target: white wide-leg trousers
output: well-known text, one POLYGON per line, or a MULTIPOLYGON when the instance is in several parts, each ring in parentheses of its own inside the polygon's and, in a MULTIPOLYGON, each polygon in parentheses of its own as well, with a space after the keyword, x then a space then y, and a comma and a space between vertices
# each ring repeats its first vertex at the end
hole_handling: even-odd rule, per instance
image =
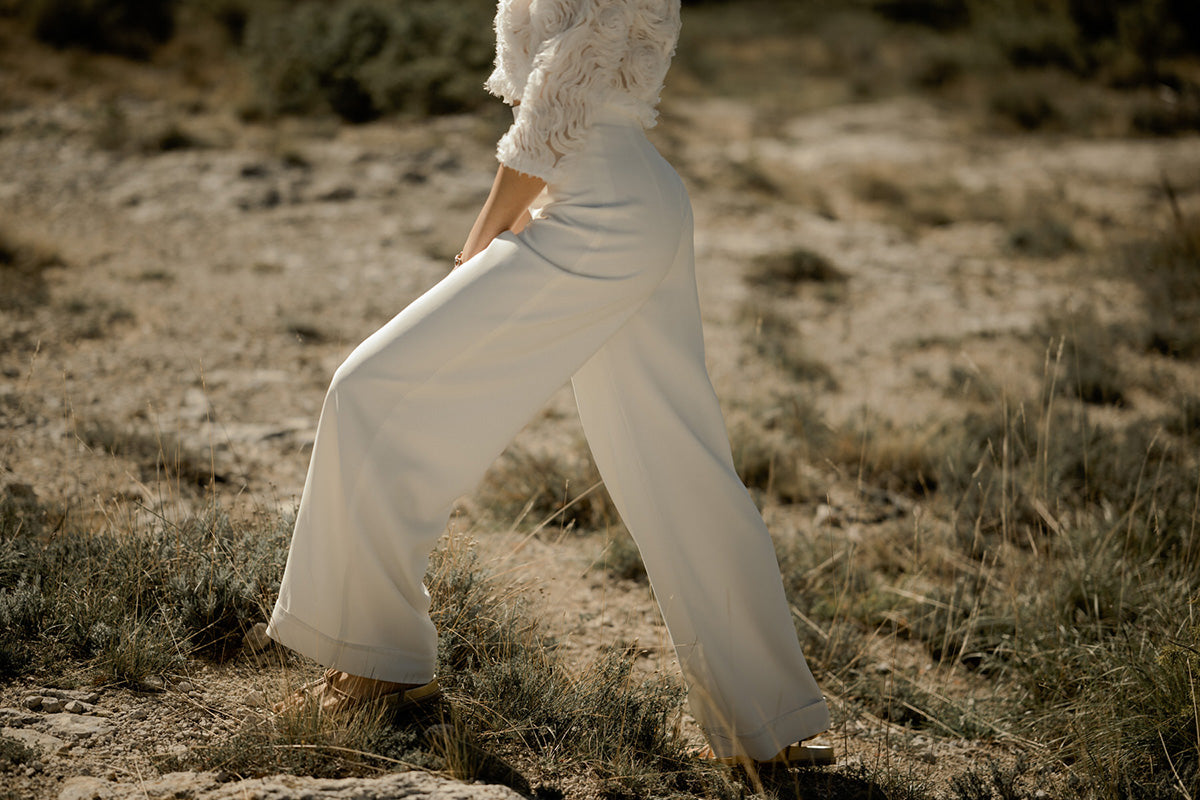
POLYGON ((635 121, 608 110, 589 133, 588 147, 549 187, 550 201, 521 235, 506 233, 423 295, 359 346, 338 369, 325 399, 281 589, 267 632, 283 645, 348 673, 403 683, 425 683, 433 677, 437 642, 423 580, 429 554, 442 534, 455 499, 475 486, 494 458, 562 383, 571 378, 587 439, 606 486, 639 548, 688 684, 690 708, 719 756, 765 757, 829 727, 828 709, 798 645, 768 531, 735 471, 721 412, 706 372, 694 272, 690 205, 679 177, 651 146, 635 121))

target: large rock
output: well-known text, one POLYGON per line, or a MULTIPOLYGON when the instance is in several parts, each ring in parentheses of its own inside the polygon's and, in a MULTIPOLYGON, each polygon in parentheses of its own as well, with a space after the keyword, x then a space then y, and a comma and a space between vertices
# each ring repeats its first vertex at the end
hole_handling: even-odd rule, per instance
POLYGON ((8 738, 17 740, 44 755, 55 754, 65 746, 66 742, 59 738, 45 733, 25 728, 5 728, 0 729, 0 734, 8 738))
POLYGON ((114 725, 101 718, 68 713, 47 714, 31 726, 50 735, 69 740, 80 740, 100 737, 115 731, 114 725))
POLYGON ((422 772, 398 773, 372 779, 321 779, 284 775, 225 783, 220 782, 215 773, 182 772, 167 774, 155 780, 130 784, 113 783, 90 777, 76 777, 64 782, 57 800, 165 800, 177 798, 198 800, 521 800, 521 796, 507 788, 494 785, 461 783, 422 772))
POLYGON ((15 727, 23 727, 35 723, 41 719, 41 715, 35 713, 31 713, 28 709, 16 708, 0 708, 0 724, 15 727))

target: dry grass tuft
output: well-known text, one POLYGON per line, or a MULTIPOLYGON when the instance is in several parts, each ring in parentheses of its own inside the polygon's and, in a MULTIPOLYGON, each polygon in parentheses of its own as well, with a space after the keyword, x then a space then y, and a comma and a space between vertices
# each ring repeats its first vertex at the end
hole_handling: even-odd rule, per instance
POLYGON ((1123 326, 1102 321, 1094 307, 1085 306, 1077 309, 1063 309, 1049 313, 1035 332, 1040 341, 1048 342, 1053 361, 1048 362, 1054 377, 1050 387, 1062 396, 1095 405, 1123 406, 1127 404, 1130 380, 1121 368, 1117 357, 1128 342, 1123 326))
POLYGON ((628 533, 621 531, 610 534, 601 558, 601 565, 608 574, 617 579, 645 583, 648 579, 646 569, 636 543, 628 533))
POLYGON ((777 304, 769 300, 751 300, 744 303, 739 310, 740 319, 747 328, 746 340, 757 354, 795 380, 813 384, 826 390, 833 390, 837 388, 832 372, 827 365, 810 355, 802 342, 797 326, 792 317, 777 304))
POLYGON ((592 460, 585 441, 579 439, 571 450, 564 452, 537 453, 516 445, 509 447, 489 469, 475 497, 490 517, 503 524, 536 526, 560 530, 593 531, 621 527, 620 518, 592 460))
POLYGON ((209 490, 213 485, 228 483, 232 477, 218 466, 211 450, 200 450, 188 445, 173 435, 124 427, 103 419, 91 419, 77 422, 75 433, 81 443, 88 447, 137 464, 139 478, 148 485, 165 485, 194 492, 209 490))
MULTIPOLYGON (((1119 428, 1098 428, 1087 419, 1086 407, 1047 390, 1037 404, 1003 404, 973 416, 937 436, 938 459, 926 465, 938 479, 937 492, 927 497, 934 516, 924 516, 913 533, 900 526, 888 541, 877 530, 868 546, 844 530, 853 518, 836 509, 821 530, 779 546, 781 569, 807 653, 848 708, 905 728, 972 738, 1027 737, 1050 747, 1038 757, 1038 769, 1055 769, 1060 760, 1077 765, 1072 778, 1054 784, 1049 796, 1098 798, 1194 796, 1200 785, 1200 717, 1192 700, 1200 667, 1195 603, 1200 594, 1200 463, 1193 449, 1171 436, 1187 437, 1188 405, 1175 416, 1175 433, 1139 423, 1119 428), (987 680, 996 702, 967 701, 904 675, 874 669, 871 643, 889 635, 920 640, 943 668, 966 669, 987 680), (951 507, 959 524, 945 526, 940 518, 951 507)), ((1030 769, 1003 768, 964 772, 950 783, 951 796, 960 798, 1033 797, 1039 786, 1030 769)))
POLYGON ((734 460, 740 479, 762 498, 787 503, 798 503, 820 497, 820 485, 811 471, 807 469, 807 443, 783 430, 767 428, 756 418, 745 414, 735 413, 730 416, 728 425, 734 460))
POLYGON ((1157 238, 1129 249, 1126 258, 1125 274, 1140 291, 1146 321, 1142 333, 1145 349, 1178 359, 1200 358, 1200 326, 1195 323, 1200 317, 1200 216, 1185 217, 1174 203, 1174 191, 1168 182, 1163 187, 1171 200, 1174 214, 1171 227, 1157 238))
POLYGON ((794 248, 787 251, 766 254, 756 258, 746 275, 746 280, 753 285, 772 291, 795 293, 804 283, 840 283, 846 281, 846 275, 825 256, 804 248, 794 248))
POLYGON ((245 630, 263 617, 263 610, 277 590, 285 537, 282 525, 252 531, 234 527, 225 514, 215 511, 177 523, 160 522, 152 527, 131 520, 125 530, 62 528, 52 537, 43 536, 44 518, 36 506, 6 493, 0 501, 0 675, 10 676, 61 668, 61 662, 81 663, 100 680, 136 686, 146 677, 176 669, 189 655, 225 656, 234 650, 245 630))
POLYGON ((912 426, 898 427, 884 421, 865 419, 839 429, 822 455, 826 460, 848 472, 859 484, 908 495, 923 496, 935 493, 940 485, 945 434, 940 426, 912 426))

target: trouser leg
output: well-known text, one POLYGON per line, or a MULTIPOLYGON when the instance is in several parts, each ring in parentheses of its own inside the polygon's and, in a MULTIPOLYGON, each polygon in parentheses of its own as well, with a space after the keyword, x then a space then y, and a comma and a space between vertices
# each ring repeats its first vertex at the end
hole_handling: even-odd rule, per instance
POLYGON ((572 379, 579 410, 592 453, 616 506, 639 547, 689 686, 689 705, 719 756, 744 755, 761 759, 829 727, 828 709, 801 652, 786 602, 773 545, 758 510, 735 472, 724 422, 705 367, 691 246, 681 251, 666 278, 647 301, 572 379))
MULTIPOLYGON (((540 221, 520 237, 504 233, 488 249, 442 281, 359 346, 337 371, 325 400, 280 592, 268 631, 277 641, 322 663, 356 675, 407 683, 426 682, 433 675, 437 638, 428 613, 429 598, 422 581, 430 553, 443 531, 454 500, 472 487, 518 429, 641 304, 661 279, 666 267, 630 268, 640 250, 649 265, 670 265, 679 241, 678 212, 674 221, 649 219, 663 235, 602 235, 568 219, 540 221), (558 268, 567 258, 573 271, 558 268)), ((639 219, 628 211, 614 209, 619 219, 639 219)))

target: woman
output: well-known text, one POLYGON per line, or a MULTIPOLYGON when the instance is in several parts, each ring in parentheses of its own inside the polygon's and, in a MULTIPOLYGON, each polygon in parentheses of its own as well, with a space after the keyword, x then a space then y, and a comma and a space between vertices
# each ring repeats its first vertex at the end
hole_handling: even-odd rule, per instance
POLYGON ((641 552, 689 687, 691 710, 710 741, 712 757, 766 760, 801 752, 790 746, 827 729, 829 714, 797 642, 768 531, 734 469, 721 413, 706 372, 694 273, 692 215, 683 183, 645 138, 679 31, 679 0, 500 0, 496 17, 497 57, 485 88, 514 106, 514 123, 499 142, 496 181, 451 273, 359 346, 337 370, 325 400, 281 590, 268 631, 275 640, 330 667, 311 693, 330 710, 369 700, 400 706, 434 696, 435 633, 421 579, 456 498, 473 487, 511 438, 563 382, 571 378, 589 445, 612 498, 641 552), (528 207, 545 187, 549 200, 532 218, 528 207))

